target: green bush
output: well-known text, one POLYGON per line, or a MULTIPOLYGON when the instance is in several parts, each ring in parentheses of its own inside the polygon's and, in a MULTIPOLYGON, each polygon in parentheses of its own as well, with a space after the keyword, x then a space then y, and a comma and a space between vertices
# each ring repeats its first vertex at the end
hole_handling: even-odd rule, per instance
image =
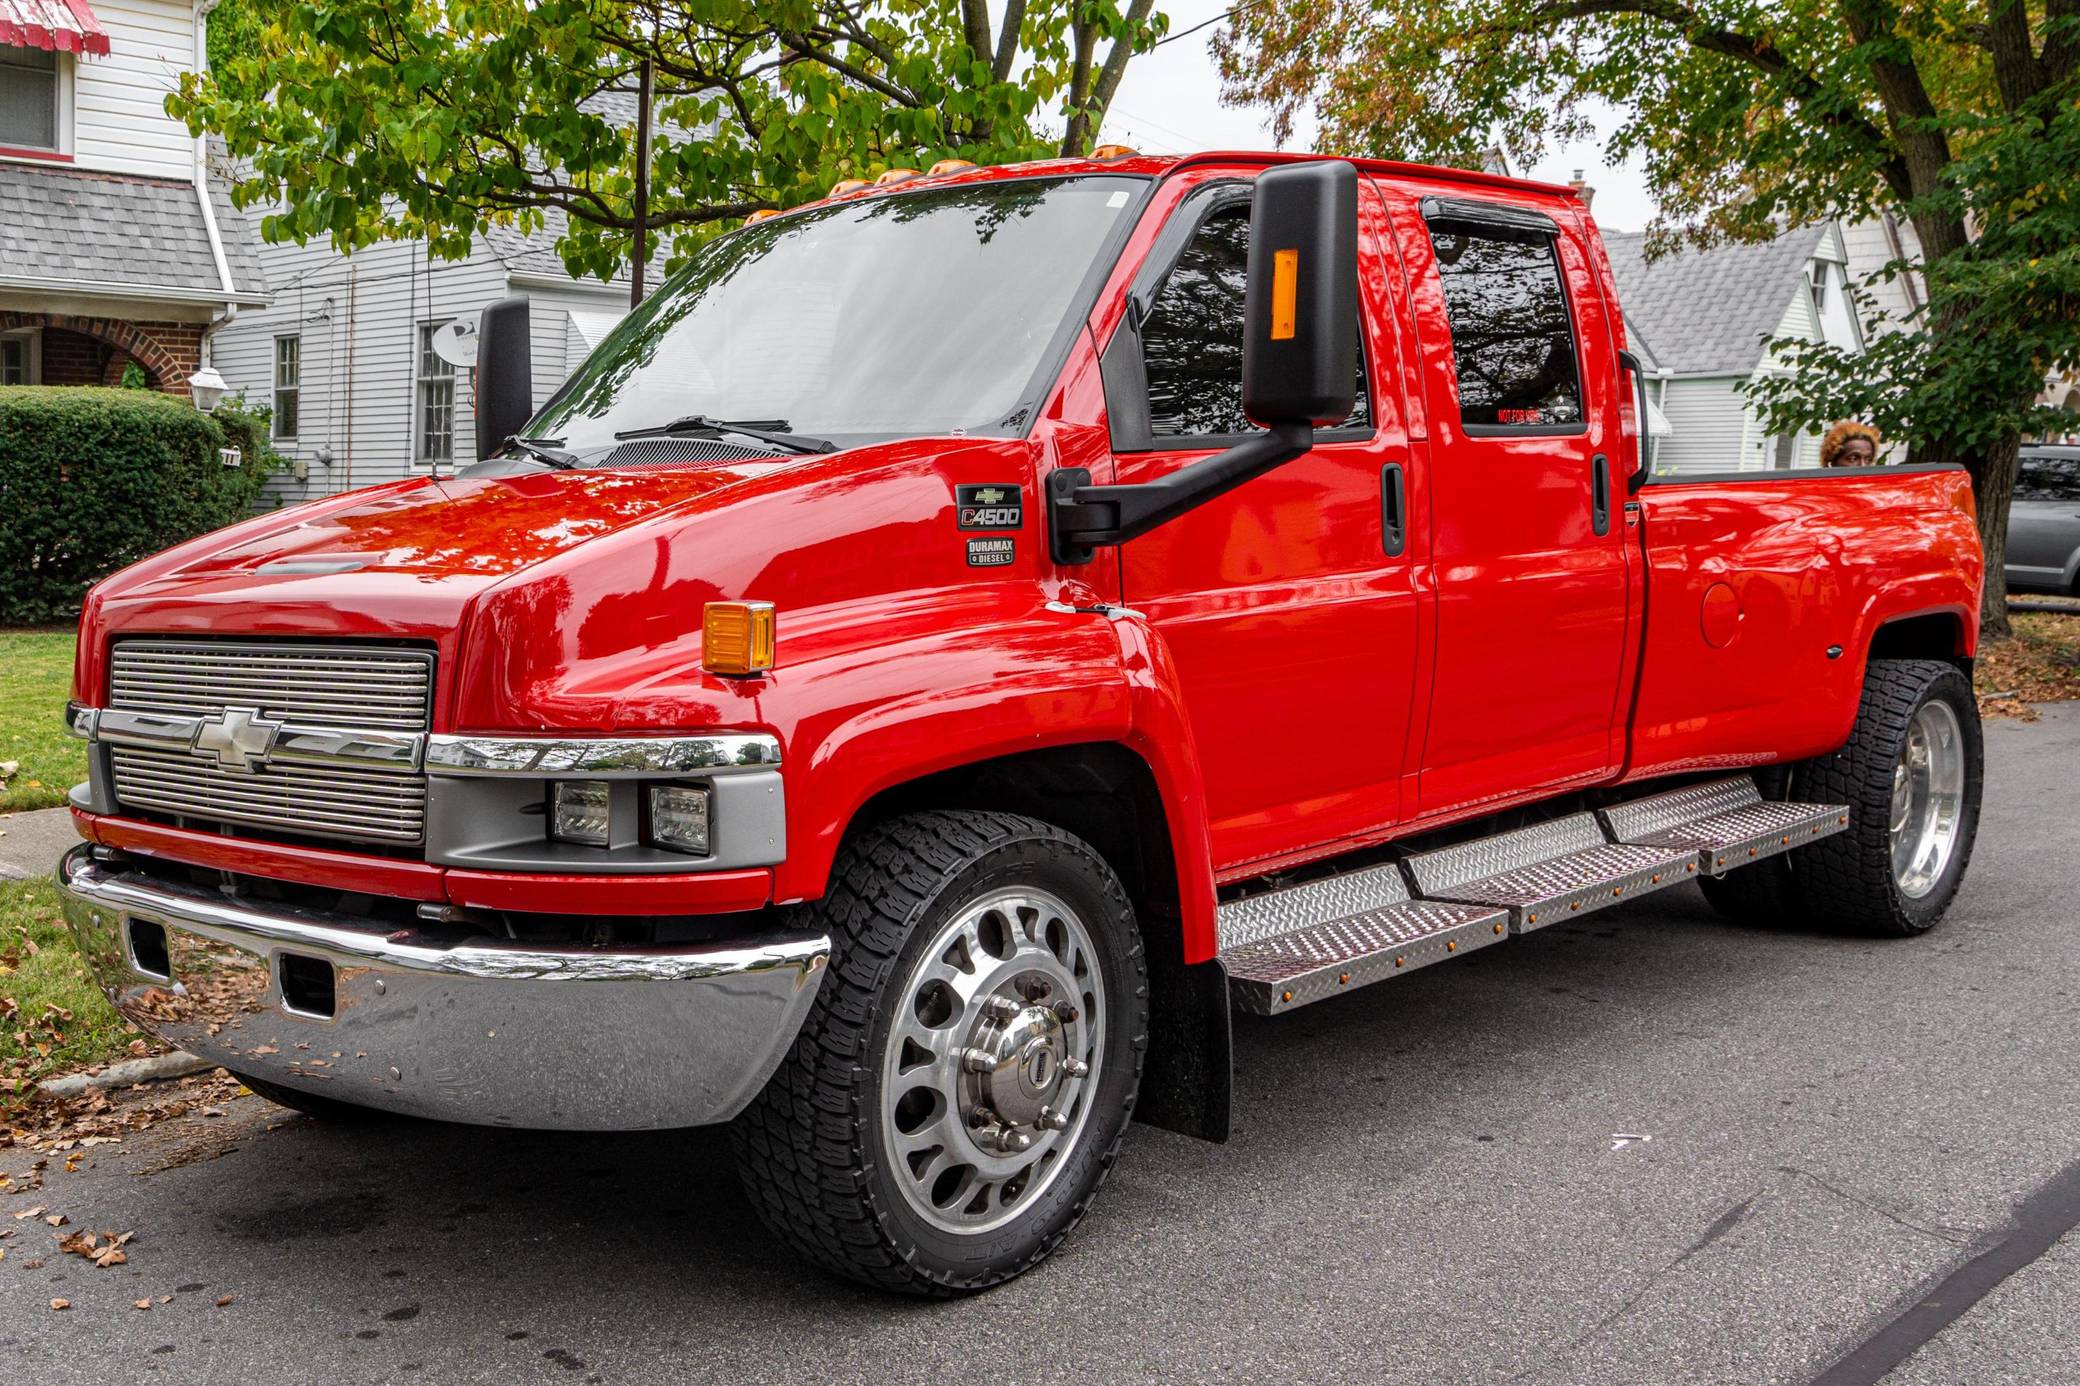
POLYGON ((48 624, 73 619, 85 590, 103 576, 188 538, 249 516, 265 480, 272 449, 245 449, 241 466, 225 467, 218 450, 255 436, 242 420, 233 424, 237 437, 185 401, 155 392, 104 388, 0 387, 0 547, 9 575, 0 589, 0 625, 48 624))

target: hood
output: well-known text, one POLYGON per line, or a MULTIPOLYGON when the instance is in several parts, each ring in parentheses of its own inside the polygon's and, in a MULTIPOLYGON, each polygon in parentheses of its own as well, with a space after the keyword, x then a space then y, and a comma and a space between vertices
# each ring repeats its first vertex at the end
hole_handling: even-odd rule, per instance
POLYGON ((797 461, 787 458, 717 466, 647 471, 530 472, 512 475, 409 480, 323 499, 207 534, 122 570, 92 589, 83 611, 80 686, 93 697, 108 636, 129 632, 401 638, 430 642, 451 656, 468 603, 481 591, 518 571, 653 516, 697 503, 797 461))

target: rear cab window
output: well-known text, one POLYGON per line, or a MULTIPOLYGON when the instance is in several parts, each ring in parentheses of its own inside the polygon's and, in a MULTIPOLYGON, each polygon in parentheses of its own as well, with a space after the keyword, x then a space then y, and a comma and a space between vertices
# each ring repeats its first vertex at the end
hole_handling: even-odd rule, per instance
POLYGON ((1584 427, 1579 351, 1556 244, 1558 227, 1539 214, 1429 197, 1422 204, 1448 315, 1462 424, 1468 434, 1479 437, 1578 432, 1584 427))

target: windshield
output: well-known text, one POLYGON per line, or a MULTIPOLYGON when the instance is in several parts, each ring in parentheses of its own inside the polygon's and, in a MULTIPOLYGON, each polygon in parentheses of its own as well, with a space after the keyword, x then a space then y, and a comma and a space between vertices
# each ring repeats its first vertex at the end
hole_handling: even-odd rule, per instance
POLYGON ((752 422, 846 444, 911 434, 1021 432, 1047 352, 1110 234, 1128 214, 1139 179, 1095 176, 1060 180, 1018 179, 873 197, 769 220, 713 242, 616 328, 538 414, 526 434, 582 453, 613 444, 616 432, 657 427, 688 416, 752 422))

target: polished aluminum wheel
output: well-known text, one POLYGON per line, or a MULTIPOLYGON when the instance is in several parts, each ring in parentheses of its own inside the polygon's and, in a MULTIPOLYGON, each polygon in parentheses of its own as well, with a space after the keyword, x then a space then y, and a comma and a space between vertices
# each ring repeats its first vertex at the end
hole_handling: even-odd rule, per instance
POLYGON ((1106 1018, 1101 960, 1085 922, 1056 896, 1038 890, 1014 888, 992 892, 961 909, 929 942, 896 995, 899 1007, 883 1055, 880 1115, 896 1181, 913 1211, 944 1232, 979 1233, 998 1227, 1032 1204, 1062 1170, 1088 1124, 1099 1078, 1106 1018))
POLYGON ((1958 841, 1966 788, 1966 754, 1962 730, 1954 709, 1944 701, 1929 701, 1914 713, 1893 777, 1890 818, 1890 835, 1893 875, 1902 894, 1917 899, 1928 894, 1945 873, 1958 841))

